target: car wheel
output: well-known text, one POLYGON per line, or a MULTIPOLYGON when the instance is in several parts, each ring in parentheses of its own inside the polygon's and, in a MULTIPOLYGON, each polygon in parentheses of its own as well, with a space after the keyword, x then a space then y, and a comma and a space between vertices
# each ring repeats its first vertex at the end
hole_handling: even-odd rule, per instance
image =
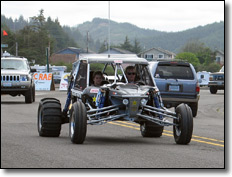
POLYGON ((39 104, 38 111, 38 117, 37 115, 38 121, 37 119, 38 131, 40 136, 51 137, 57 137, 60 135, 62 119, 61 106, 60 101, 56 99, 50 98, 45 98, 47 99, 42 99, 39 104))
POLYGON ((26 90, 25 97, 25 103, 32 103, 33 101, 33 89, 31 86, 27 92, 26 90))
POLYGON ((215 87, 210 87, 210 93, 212 94, 216 94, 217 92, 217 88, 215 87))
POLYGON ((190 107, 186 104, 181 103, 176 109, 176 113, 178 120, 176 119, 174 119, 174 123, 177 124, 173 126, 173 131, 175 142, 178 144, 187 144, 191 141, 193 129, 193 119, 190 107))
POLYGON ((72 105, 70 116, 69 127, 69 132, 70 138, 72 142, 73 143, 78 144, 82 144, 84 141, 86 136, 87 128, 87 115, 85 106, 82 102, 78 101, 72 105))
POLYGON ((33 102, 35 102, 35 86, 33 86, 33 102))
POLYGON ((145 123, 141 123, 140 126, 141 135, 144 137, 161 137, 163 132, 163 126, 161 126, 157 124, 150 122, 143 122, 145 123))

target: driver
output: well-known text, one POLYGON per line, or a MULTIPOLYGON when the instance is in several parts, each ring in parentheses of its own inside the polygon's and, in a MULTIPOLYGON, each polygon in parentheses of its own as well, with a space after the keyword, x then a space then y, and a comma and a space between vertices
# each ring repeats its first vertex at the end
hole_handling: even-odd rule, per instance
POLYGON ((135 84, 136 72, 136 71, 134 66, 127 66, 125 72, 128 82, 128 83, 135 84))

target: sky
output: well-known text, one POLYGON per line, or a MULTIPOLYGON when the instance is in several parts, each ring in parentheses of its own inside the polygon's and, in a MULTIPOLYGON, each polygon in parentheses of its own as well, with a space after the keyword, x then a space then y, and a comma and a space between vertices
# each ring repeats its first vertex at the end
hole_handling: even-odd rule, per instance
POLYGON ((127 22, 142 28, 170 32, 175 32, 184 30, 217 22, 224 21, 224 1, 112 1, 109 3, 109 1, 40 1, 1 1, 1 14, 5 15, 7 18, 12 17, 12 19, 19 18, 20 15, 29 20, 30 17, 39 15, 39 10, 43 9, 45 18, 50 16, 54 21, 57 17, 62 26, 65 25, 72 27, 87 21, 92 21, 93 18, 97 17, 107 19, 109 18, 109 5, 110 3, 110 19, 119 23, 127 22))

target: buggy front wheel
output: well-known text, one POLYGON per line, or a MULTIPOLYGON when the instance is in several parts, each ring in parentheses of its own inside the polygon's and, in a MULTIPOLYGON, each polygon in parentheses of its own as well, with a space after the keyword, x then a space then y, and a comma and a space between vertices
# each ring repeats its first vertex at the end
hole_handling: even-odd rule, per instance
POLYGON ((191 110, 191 108, 186 104, 181 103, 176 109, 176 114, 178 119, 176 121, 174 118, 174 123, 177 124, 173 126, 173 131, 175 142, 178 144, 187 144, 191 141, 193 129, 193 118, 191 110))
POLYGON ((72 142, 72 143, 77 144, 82 144, 84 141, 86 136, 87 126, 87 115, 85 106, 82 102, 78 101, 72 105, 70 116, 69 127, 69 132, 70 138, 72 142))

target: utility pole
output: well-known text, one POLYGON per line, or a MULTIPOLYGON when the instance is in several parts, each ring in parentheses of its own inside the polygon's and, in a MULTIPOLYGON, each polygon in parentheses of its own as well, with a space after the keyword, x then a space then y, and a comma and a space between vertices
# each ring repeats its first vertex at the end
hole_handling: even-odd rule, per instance
POLYGON ((87 52, 88 54, 89 42, 89 31, 87 31, 87 52))
POLYGON ((49 63, 48 59, 49 51, 49 47, 47 47, 46 50, 47 62, 47 72, 49 72, 49 63))
POLYGON ((47 36, 49 37, 48 46, 46 49, 47 63, 47 72, 49 72, 49 63, 50 49, 50 34, 47 36))
POLYGON ((16 58, 18 55, 18 43, 16 41, 16 58))

